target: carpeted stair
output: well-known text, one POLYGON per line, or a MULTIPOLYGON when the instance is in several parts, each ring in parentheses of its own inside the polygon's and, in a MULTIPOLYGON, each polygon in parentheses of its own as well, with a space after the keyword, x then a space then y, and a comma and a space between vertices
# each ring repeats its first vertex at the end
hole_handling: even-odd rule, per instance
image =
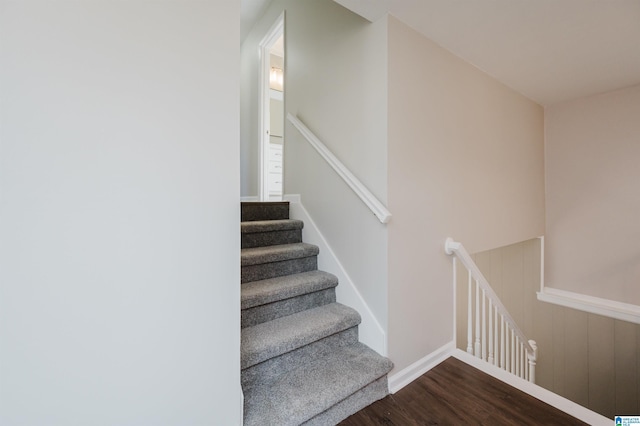
POLYGON ((242 203, 241 244, 241 309, 241 369, 242 384, 244 395, 244 426, 333 425, 388 394, 387 373, 392 369, 392 363, 358 341, 358 328, 361 318, 355 310, 336 302, 335 288, 338 284, 337 278, 331 274, 317 270, 318 247, 302 242, 303 222, 289 219, 289 206, 287 202, 270 202, 266 203, 242 203))

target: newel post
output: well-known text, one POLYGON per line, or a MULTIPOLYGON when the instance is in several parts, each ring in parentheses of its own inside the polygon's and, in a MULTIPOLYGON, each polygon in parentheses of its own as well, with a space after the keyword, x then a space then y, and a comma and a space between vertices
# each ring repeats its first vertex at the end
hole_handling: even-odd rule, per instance
POLYGON ((533 349, 533 353, 528 353, 527 355, 529 366, 529 381, 533 383, 535 383, 535 372, 538 350, 537 345, 535 341, 533 340, 529 340, 529 344, 533 349))

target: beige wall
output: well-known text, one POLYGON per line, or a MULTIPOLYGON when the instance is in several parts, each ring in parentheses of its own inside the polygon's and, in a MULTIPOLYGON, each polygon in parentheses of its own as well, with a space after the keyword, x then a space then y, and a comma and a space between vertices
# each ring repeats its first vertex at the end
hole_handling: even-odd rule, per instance
POLYGON ((444 240, 450 236, 460 240, 470 251, 484 250, 538 236, 544 232, 543 112, 541 107, 509 89, 469 64, 464 62, 393 18, 388 19, 389 106, 388 139, 389 206, 394 216, 389 225, 389 352, 398 370, 406 367, 453 339, 451 261, 443 252, 444 240))
POLYGON ((627 89, 559 104, 545 108, 546 201, 547 211, 546 238, 546 285, 578 293, 640 305, 640 227, 637 222, 640 215, 640 198, 637 193, 640 180, 640 85, 627 89))
MULTIPOLYGON (((243 87, 242 108, 242 157, 243 195, 256 195, 252 191, 257 165, 257 45, 279 15, 285 10, 285 112, 296 114, 359 179, 382 201, 387 202, 387 173, 386 20, 372 24, 330 0, 275 0, 244 42, 242 48, 243 87)), ((337 175, 308 144, 294 127, 286 122, 284 144, 284 190, 286 194, 300 194, 304 205, 384 329, 387 321, 387 230, 337 175)))
MULTIPOLYGON (((539 354, 536 370, 537 384, 610 418, 615 415, 638 413, 640 406, 640 325, 608 318, 538 301, 536 295, 540 287, 540 239, 535 239, 476 254, 472 256, 491 285, 527 337, 537 341, 539 354)), ((466 303, 463 295, 458 301, 458 348, 466 349, 466 303)), ((459 295, 466 287, 466 272, 459 268, 459 295)))
POLYGON ((0 298, 0 425, 239 425, 242 419, 240 394, 239 180, 238 118, 239 2, 111 0, 71 1, 0 1, 0 298))

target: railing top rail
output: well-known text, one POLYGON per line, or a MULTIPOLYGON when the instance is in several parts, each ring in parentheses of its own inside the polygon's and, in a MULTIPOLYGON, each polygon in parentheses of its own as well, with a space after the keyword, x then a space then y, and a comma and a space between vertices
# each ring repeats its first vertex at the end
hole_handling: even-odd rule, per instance
POLYGON ((523 343, 528 351, 533 353, 535 349, 511 316, 508 311, 490 285, 469 254, 461 243, 448 238, 445 243, 445 252, 449 255, 455 255, 463 264, 468 270, 479 285, 485 292, 486 296, 491 299, 493 304, 504 318, 507 323, 517 336, 523 343))
POLYGON ((389 210, 364 186, 360 180, 349 171, 346 167, 317 137, 308 127, 292 114, 288 112, 287 118, 294 126, 328 163, 345 182, 369 208, 374 213, 381 223, 386 224, 392 216, 389 210))

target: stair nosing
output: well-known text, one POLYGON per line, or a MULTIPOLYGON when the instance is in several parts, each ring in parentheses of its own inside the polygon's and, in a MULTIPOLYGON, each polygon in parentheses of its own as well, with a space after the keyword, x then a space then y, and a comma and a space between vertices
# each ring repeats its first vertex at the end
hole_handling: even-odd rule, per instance
POLYGON ((338 279, 332 274, 323 271, 316 270, 305 272, 244 283, 241 288, 241 308, 242 310, 264 305, 331 288, 335 288, 338 284, 338 279))
POLYGON ((244 369, 317 341, 323 338, 359 325, 361 321, 360 313, 349 307, 336 302, 306 310, 242 329, 241 336, 241 368, 244 369), (303 328, 300 324, 309 324, 312 328, 303 328))
POLYGON ((308 257, 319 255, 319 250, 318 246, 306 243, 290 243, 285 244, 247 248, 241 249, 241 266, 249 266, 308 257))
POLYGON ((248 221, 241 222, 241 234, 247 234, 267 232, 287 231, 294 230, 301 230, 305 226, 301 220, 291 219, 280 219, 278 220, 248 221))
MULTIPOLYGON (((347 371, 352 373, 357 372, 356 376, 359 380, 347 380, 338 387, 339 393, 332 395, 332 399, 327 399, 324 404, 315 406, 312 412, 307 411, 303 417, 291 419, 297 424, 302 423, 314 417, 340 402, 348 398, 354 393, 386 375, 393 367, 391 361, 377 353, 362 343, 357 343, 336 349, 336 351, 321 359, 313 359, 292 371, 286 372, 274 379, 252 387, 244 399, 248 401, 257 394, 267 398, 271 396, 278 401, 286 399, 285 404, 291 403, 291 398, 285 398, 286 390, 282 395, 278 395, 279 391, 291 383, 295 383, 297 378, 303 377, 306 383, 317 382, 310 386, 319 390, 325 389, 320 385, 327 376, 334 376, 333 372, 335 363, 353 361, 354 356, 358 353, 363 354, 368 360, 365 367, 361 365, 356 366, 352 365, 347 371), (326 373, 312 375, 313 371, 318 371, 326 373)), ((307 401, 303 400, 303 394, 297 394, 296 403, 302 405, 308 406, 309 402, 317 399, 317 392, 312 395, 306 395, 307 401)), ((262 419, 268 422, 283 419, 262 419)), ((361 359, 360 364, 367 359, 361 359)))

